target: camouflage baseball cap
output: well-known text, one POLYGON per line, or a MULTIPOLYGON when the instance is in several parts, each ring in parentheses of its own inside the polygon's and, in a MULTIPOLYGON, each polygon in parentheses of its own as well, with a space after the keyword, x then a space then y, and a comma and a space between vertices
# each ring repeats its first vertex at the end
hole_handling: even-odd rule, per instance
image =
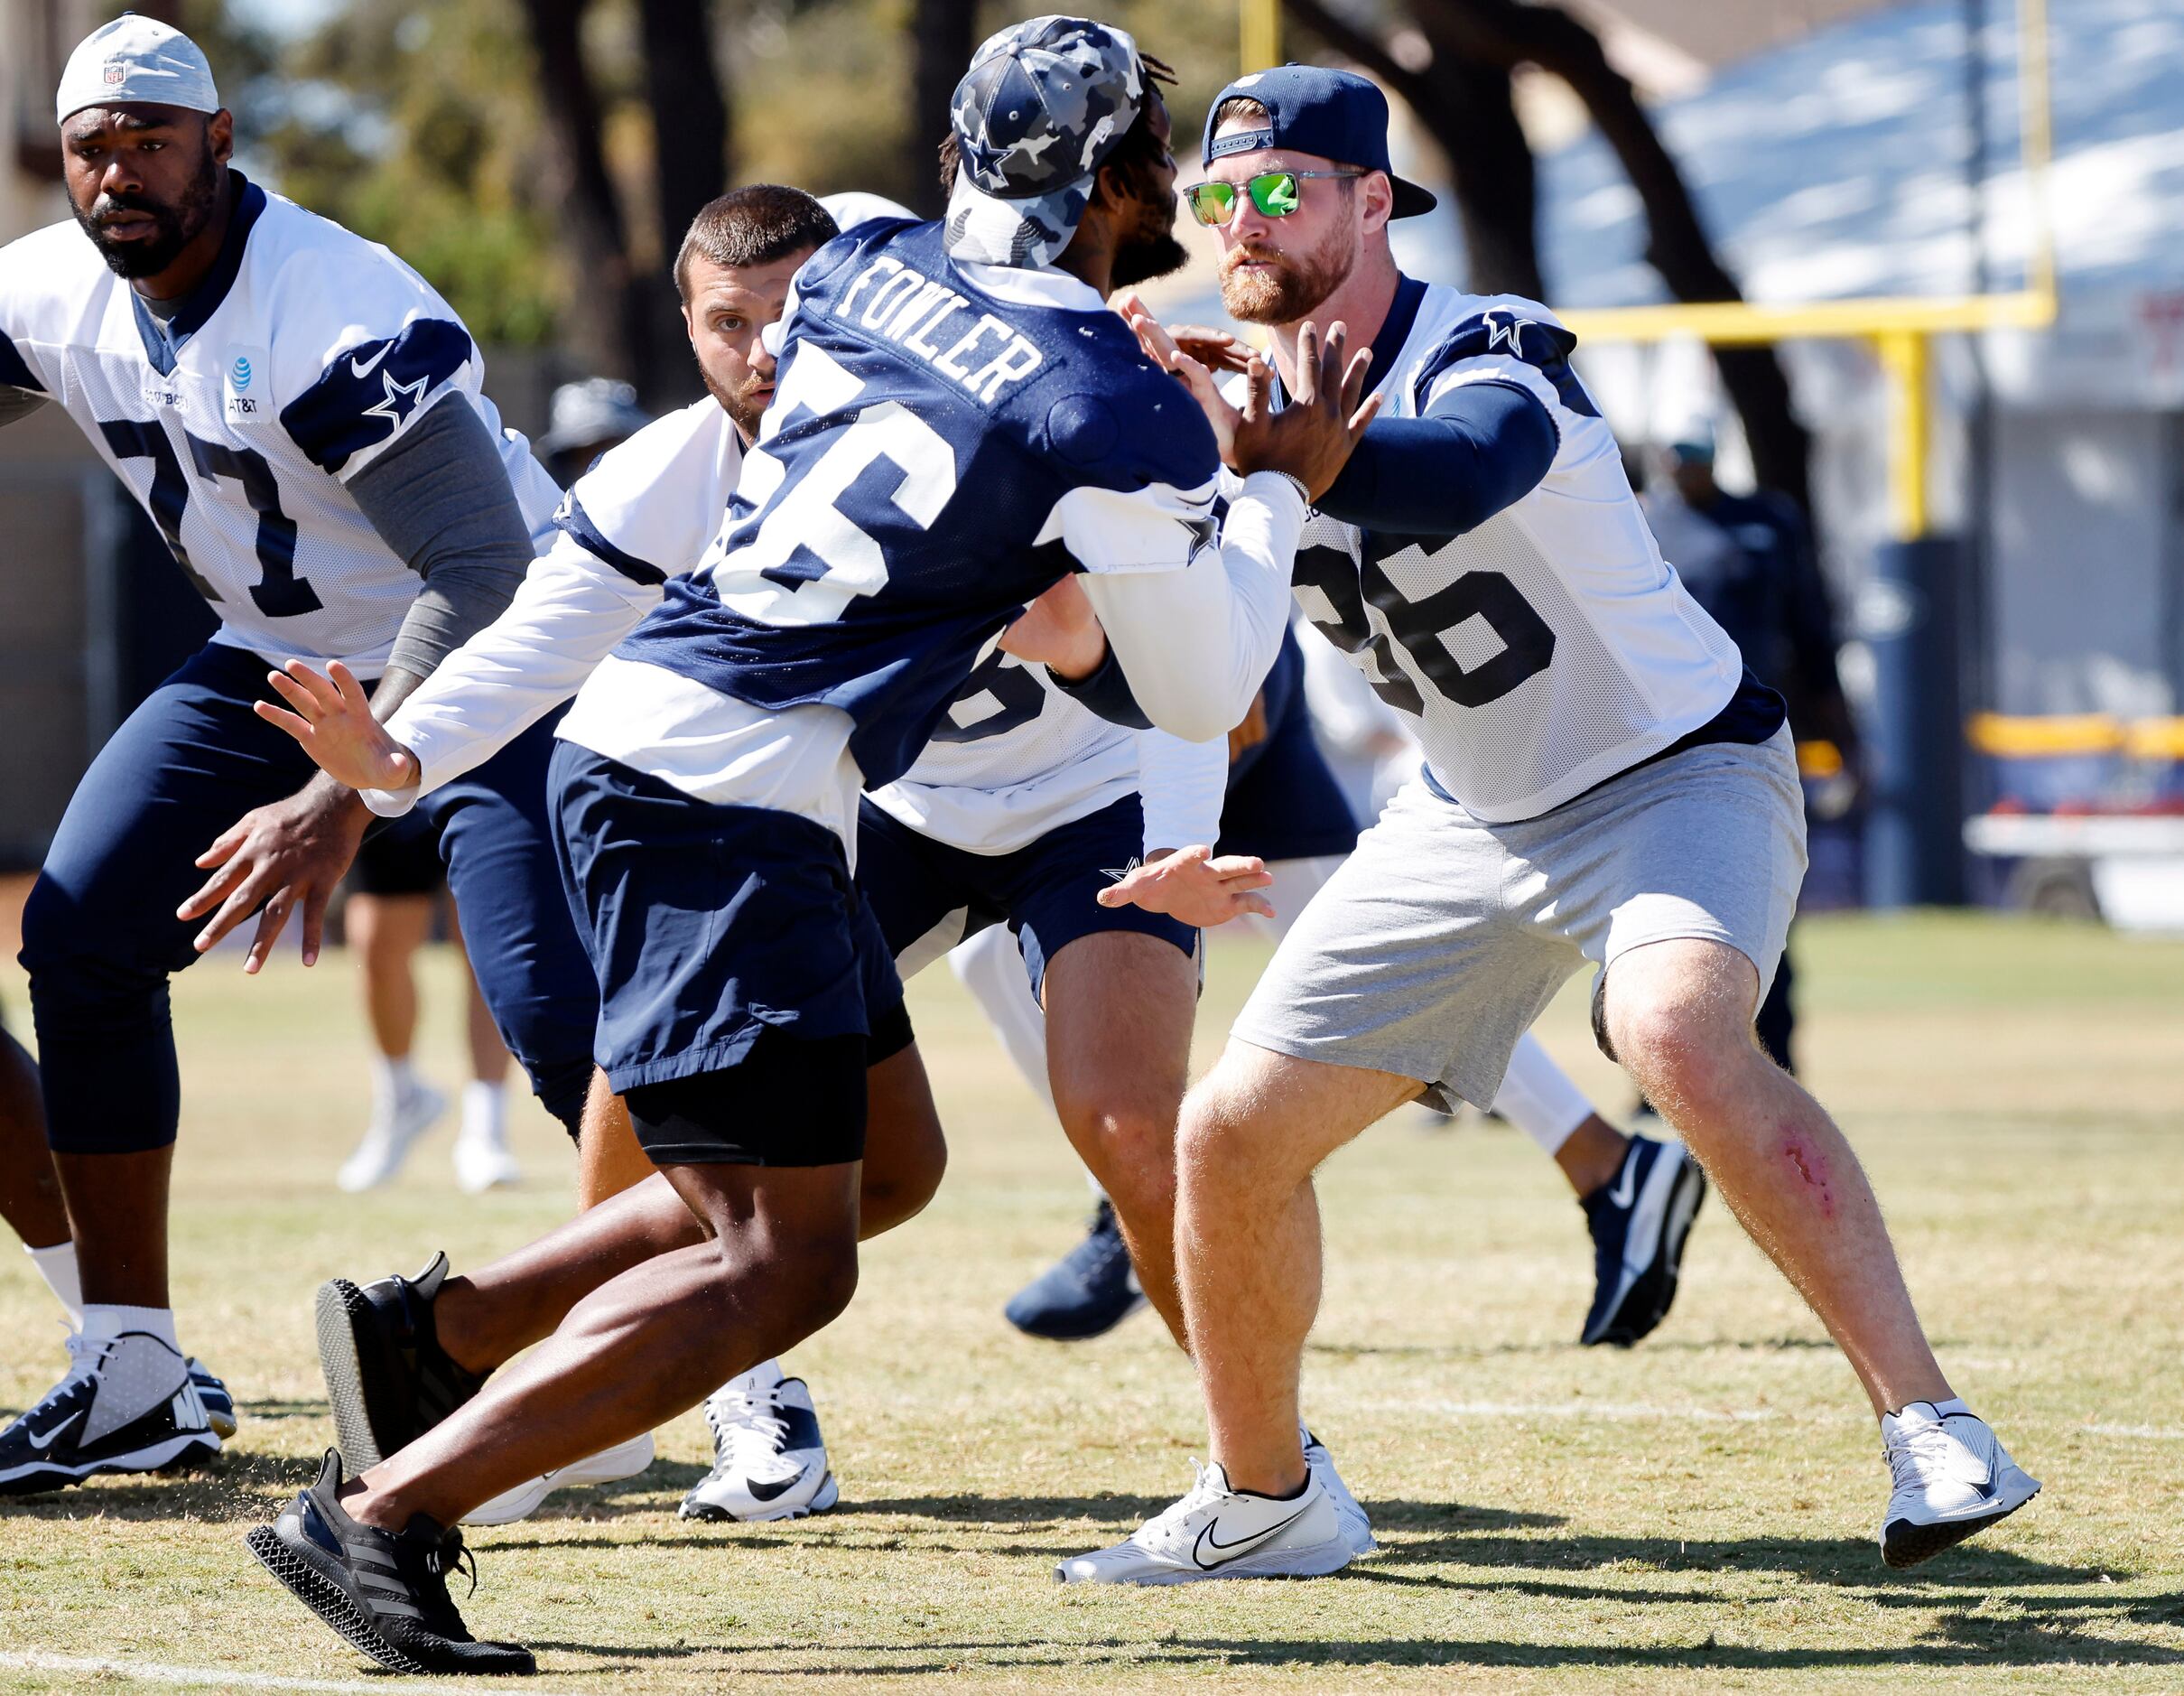
POLYGON ((1031 267, 1047 265, 1067 247, 1089 201, 1095 172, 1136 121, 1144 98, 1144 77, 1135 41, 1120 28, 1074 17, 1043 15, 997 33, 980 46, 952 99, 952 124, 960 160, 946 219, 947 251, 960 260, 1031 267))

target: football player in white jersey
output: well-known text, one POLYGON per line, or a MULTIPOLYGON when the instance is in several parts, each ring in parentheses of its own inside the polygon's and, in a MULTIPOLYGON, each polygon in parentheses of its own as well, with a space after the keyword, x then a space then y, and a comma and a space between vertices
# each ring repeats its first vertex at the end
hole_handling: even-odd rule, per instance
MULTIPOLYGON (((1279 644, 1290 553, 1307 499, 1330 486, 1375 409, 1337 325, 1322 353, 1308 331, 1295 403, 1280 413, 1253 402, 1235 450, 1250 474, 1218 528, 1213 518, 1220 461, 1213 431, 1103 302, 1116 255, 1176 216, 1167 150, 1131 170, 1104 168, 1120 144, 1166 116, 1130 38, 1088 19, 1039 18, 990 39, 957 89, 953 118, 962 156, 945 221, 872 220, 831 242, 800 268, 780 340, 779 390, 738 482, 722 536, 587 680, 562 725, 553 773, 566 870, 602 987, 598 1052, 659 1173, 489 1271, 506 1312, 554 1331, 405 1449, 348 1479, 337 1459, 248 1545, 281 1582, 352 1643, 400 1667, 528 1671, 526 1653, 469 1642, 445 1588, 446 1526, 501 1489, 653 1425, 832 1319, 855 1285, 859 1170, 868 1121, 864 1058, 878 1031, 850 864, 860 790, 903 776, 985 656, 1030 604, 1061 639, 1077 624, 1046 597, 1074 573, 1113 650, 1098 664, 1069 640, 1063 675, 1096 698, 1128 656, 1147 718, 1194 741, 1220 737, 1243 715, 1279 644)), ((1334 1505, 1315 1481, 1308 1531, 1324 1561, 1352 1556, 1334 1505)), ((381 787, 414 787, 421 762, 397 750, 381 787)))
MULTIPOLYGON (((50 1489, 96 1475, 188 1464, 218 1450, 209 1379, 181 1353, 167 1283, 167 1181, 181 1106, 167 980, 255 910, 264 912, 245 970, 257 971, 290 915, 301 915, 305 963, 316 956, 324 901, 350 861, 370 815, 250 709, 265 697, 267 664, 339 658, 377 685, 375 710, 384 713, 508 601, 557 493, 482 395, 479 353, 447 303, 396 257, 246 181, 228 165, 233 127, 200 49, 164 23, 127 15, 88 36, 70 57, 55 112, 74 218, 0 248, 0 423, 44 403, 61 405, 160 526, 177 561, 222 617, 218 633, 116 730, 78 786, 23 915, 50 1157, 11 1114, 6 1160, 27 1173, 58 1169, 84 1304, 66 1378, 0 1436, 0 1494, 50 1489)), ((503 1034, 552 1109, 575 1128, 598 995, 555 879, 544 785, 553 740, 546 727, 433 804, 476 973, 503 1034)))
MULTIPOLYGON (((1054 1030, 1052 1074, 1064 1130, 1119 1202, 1123 1223, 1152 1267, 1155 1301, 1172 1317, 1173 1128, 1185 1087, 1197 982, 1196 926, 1267 909, 1256 860, 1186 854, 1162 882, 1161 912, 1093 899, 1130 862, 1156 862, 1218 834, 1226 747, 1112 725, 999 649, 963 685, 934 741, 904 776, 863 800, 858 827, 856 885, 905 978, 980 928, 1006 924, 1054 1030)), ((711 397, 657 422, 605 455, 563 499, 555 543, 507 613, 456 655, 384 725, 343 710, 322 679, 302 680, 311 723, 291 722, 334 773, 367 780, 397 744, 420 762, 421 786, 374 805, 402 806, 460 773, 565 697, 660 599, 664 582, 694 567, 716 531, 771 396, 776 368, 757 333, 778 316, 797 267, 836 226, 799 191, 759 184, 720 198, 695 219, 676 262, 687 324, 711 397), (355 765, 339 756, 349 740, 365 745, 355 765)), ((716 1465, 683 1503, 685 1516, 770 1521, 827 1509, 838 1495, 807 1386, 768 1358, 720 1388, 706 1403, 716 1465)), ((938 1184, 945 1151, 929 1118, 888 1107, 890 1058, 871 1050, 873 1116, 861 1177, 860 1229, 876 1235, 920 1209, 938 1184)), ((587 1115, 584 1201, 592 1206, 652 1172, 623 1112, 610 1097, 587 1115)), ((470 1287, 457 1280, 434 1302, 438 1339, 462 1368, 484 1372, 499 1358, 463 1333, 470 1287)), ((474 1509, 469 1523, 498 1523, 535 1507, 549 1488, 612 1475, 605 1457, 474 1509)), ((1121 278, 1133 282, 1165 267, 1173 238, 1122 251, 1121 278)), ((870 217, 908 214, 863 195, 844 210, 870 217)), ((385 1452, 400 1444, 383 1432, 344 1451, 385 1452)), ((1165 126, 1136 143, 1151 156, 1166 152, 1165 126)), ((1331 1460, 1314 1444, 1314 1464, 1341 1491, 1331 1460)), ((1371 1547, 1362 1513, 1352 1512, 1358 1547, 1371 1547)))
MULTIPOLYGON (((1880 1419, 1892 1481, 1880 1544, 1890 1566, 1913 1565, 2021 1506, 2039 1488, 1954 1393, 1927 1344, 1872 1192, 1849 1143, 1818 1104, 1756 1047, 1752 1016, 1780 951, 1804 867, 1802 804, 1781 708, 1663 563, 1623 475, 1613 438, 1567 361, 1575 340, 1536 303, 1422 285, 1398 272, 1386 225, 1432 202, 1389 169, 1386 98, 1362 77, 1296 65, 1242 77, 1210 107, 1194 211, 1220 233, 1223 299, 1232 315, 1269 325, 1285 380, 1303 321, 1336 315, 1371 338, 1386 415, 1316 506, 1297 559, 1296 598, 1417 731, 1427 768, 1388 809, 1278 950, 1214 1070, 1190 1095, 1179 1140, 1178 1270, 1217 1462, 1191 1493, 1120 1546, 1062 1563, 1064 1581, 1175 1582, 1230 1573, 1220 1548, 1279 1547, 1311 1482, 1295 1435, 1301 1354, 1318 1299, 1320 1243, 1311 1172, 1394 1106, 1427 1093, 1491 1103, 1512 1046, 1569 972, 1594 963, 1595 1032, 1685 1138, 1732 1207, 1837 1339, 1880 1419)), ((1188 379, 1222 433, 1230 415, 1209 375, 1141 319, 1148 345, 1188 379)))

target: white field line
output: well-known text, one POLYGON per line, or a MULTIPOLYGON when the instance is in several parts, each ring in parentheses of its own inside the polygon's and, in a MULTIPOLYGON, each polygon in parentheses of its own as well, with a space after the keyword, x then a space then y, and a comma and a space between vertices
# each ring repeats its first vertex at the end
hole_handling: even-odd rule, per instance
MULTIPOLYGON (((1577 1420, 1618 1422, 1753 1423, 1778 1420, 1804 1427, 1866 1423, 1863 1413, 1752 1409, 1730 1409, 1577 1399, 1557 1402, 1518 1402, 1384 1398, 1355 1403, 1360 1411, 1454 1419, 1577 1420)), ((2133 1441, 2184 1442, 2184 1427, 2037 1419, 2006 1421, 2012 1430, 2027 1428, 2133 1441)))
POLYGON ((175 1686, 297 1692, 332 1692, 349 1696, 446 1696, 447 1683, 390 1682, 385 1680, 333 1680, 248 1673, 228 1668, 192 1667, 130 1660, 53 1654, 37 1652, 0 1652, 0 1668, 104 1676, 175 1686))

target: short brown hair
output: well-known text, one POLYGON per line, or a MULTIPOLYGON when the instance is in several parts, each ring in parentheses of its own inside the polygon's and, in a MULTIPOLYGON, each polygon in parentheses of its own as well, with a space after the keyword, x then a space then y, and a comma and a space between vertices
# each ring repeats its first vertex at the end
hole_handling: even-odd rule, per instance
POLYGON ((1271 122, 1271 111, 1254 97, 1240 95, 1231 97, 1222 102, 1212 116, 1213 127, 1217 130, 1221 122, 1232 116, 1271 122))
POLYGON ((689 296, 689 265, 700 256, 717 266, 738 268, 767 265, 826 244, 840 233, 834 219, 814 198, 795 187, 754 183, 711 200, 693 219, 680 245, 674 268, 678 293, 686 303, 689 296))

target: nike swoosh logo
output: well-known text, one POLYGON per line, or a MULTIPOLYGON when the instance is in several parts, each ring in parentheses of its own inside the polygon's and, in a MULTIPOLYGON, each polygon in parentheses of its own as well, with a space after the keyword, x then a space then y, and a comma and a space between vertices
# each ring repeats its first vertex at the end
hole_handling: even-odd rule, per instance
POLYGON ((26 1423, 24 1430, 25 1437, 33 1449, 42 1451, 48 1449, 63 1433, 81 1417, 81 1411, 70 1414, 46 1432, 41 1433, 32 1430, 26 1423))
POLYGON ((799 1474, 778 1481, 748 1480, 746 1485, 749 1494, 757 1500, 769 1502, 778 1498, 801 1481, 804 1475, 799 1474))
POLYGON ((359 362, 352 358, 351 364, 352 376, 358 378, 366 377, 378 366, 391 349, 391 343, 382 345, 376 353, 368 360, 359 362))
POLYGON ((1636 1193, 1638 1162, 1634 1155, 1625 1162, 1617 1188, 1610 1193, 1608 1199, 1611 1205, 1619 1210, 1628 1209, 1631 1206, 1636 1193))
POLYGON ((1211 1522, 1202 1530, 1194 1550, 1194 1560, 1202 1570, 1210 1570, 1222 1561, 1208 1562, 1204 1557, 1207 1550, 1231 1558, 1263 1543, 1297 1522, 1308 1509, 1308 1505, 1287 1519, 1269 1528, 1231 1543, 1223 1544, 1213 1536, 1219 1521, 1211 1522))

